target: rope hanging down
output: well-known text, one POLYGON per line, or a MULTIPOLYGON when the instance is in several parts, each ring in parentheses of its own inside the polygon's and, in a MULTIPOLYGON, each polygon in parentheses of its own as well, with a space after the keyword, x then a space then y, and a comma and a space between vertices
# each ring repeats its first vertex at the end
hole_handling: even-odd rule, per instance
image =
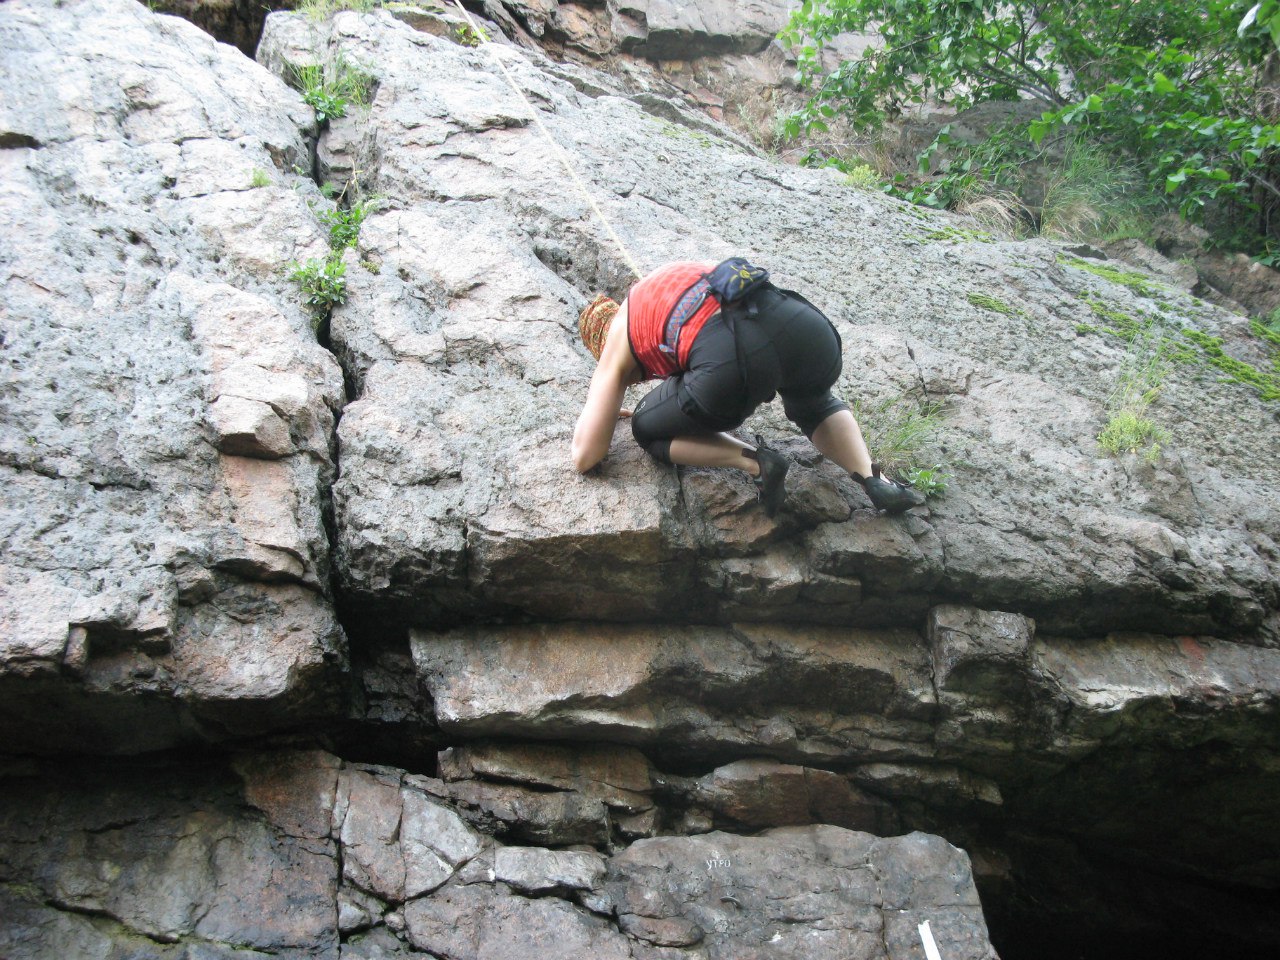
MULTIPOLYGON (((591 208, 599 218, 622 257, 636 279, 642 278, 642 274, 625 246, 575 170, 566 151, 555 141, 541 119, 538 111, 515 81, 500 56, 494 51, 492 55, 508 84, 524 103, 532 119, 591 208)), ((462 5, 461 0, 455 0, 455 4, 466 19, 474 35, 484 47, 492 46, 466 9, 462 5)))

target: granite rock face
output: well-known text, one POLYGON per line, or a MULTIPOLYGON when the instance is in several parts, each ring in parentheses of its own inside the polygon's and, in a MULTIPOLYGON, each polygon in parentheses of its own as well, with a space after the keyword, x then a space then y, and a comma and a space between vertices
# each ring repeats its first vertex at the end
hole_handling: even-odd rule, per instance
MULTIPOLYGON (((1065 822, 1072 843, 1118 844, 1141 863, 1214 881, 1271 884, 1246 824, 1269 821, 1275 706, 1277 479, 1275 414, 1249 390, 1196 363, 1170 372, 1151 415, 1175 435, 1157 462, 1104 456, 1095 443, 1112 393, 1134 354, 1124 340, 1095 333, 1101 309, 1231 339, 1236 319, 1154 280, 1137 282, 1044 242, 1010 242, 842 185, 826 172, 772 167, 667 103, 500 46, 471 50, 374 17, 337 16, 329 27, 272 18, 259 57, 270 65, 334 50, 379 72, 371 111, 320 136, 355 152, 345 164, 387 202, 364 226, 360 251, 379 271, 353 274, 351 299, 333 315, 333 342, 360 391, 340 424, 342 475, 335 488, 338 574, 351 604, 411 629, 413 659, 444 739, 613 740, 641 749, 668 778, 699 767, 682 790, 682 830, 760 821, 731 794, 702 802, 691 783, 742 760, 839 773, 840 790, 890 803, 893 817, 865 803, 859 823, 961 824, 975 844, 1003 832, 995 824, 1065 822), (935 451, 956 473, 946 495, 903 518, 882 517, 770 407, 744 429, 774 435, 794 460, 787 506, 774 522, 762 516, 744 477, 653 465, 620 429, 606 463, 583 478, 567 470, 568 438, 592 368, 574 337, 573 315, 596 289, 626 292, 629 266, 520 99, 492 64, 501 59, 638 265, 747 253, 830 312, 846 343, 843 392, 874 420, 878 402, 944 405, 935 451), (1199 827, 1175 822, 1181 780, 1224 770, 1233 813, 1214 828, 1223 844, 1202 856, 1199 827), (1152 778, 1150 821, 1106 820, 1162 756, 1179 774, 1152 778)), ((548 801, 506 781, 477 777, 452 788, 494 825, 571 823, 572 836, 599 843, 608 819, 581 794, 548 801)), ((1034 871, 1035 856, 1023 849, 1014 872, 1034 871)))
MULTIPOLYGON (((927 918, 946 958, 993 956, 975 889, 1023 947, 1068 935, 1167 932, 1162 944, 1269 945, 1280 917, 1259 902, 1277 887, 1280 426, 1270 405, 1200 362, 1170 368, 1150 415, 1172 435, 1156 460, 1103 456, 1094 441, 1138 348, 1099 327, 1121 316, 1220 337, 1232 355, 1262 368, 1272 357, 1227 312, 1043 242, 1011 242, 848 186, 829 171, 779 167, 660 89, 472 36, 429 8, 270 16, 256 64, 184 22, 120 0, 0 4, 0 199, 4 382, 0 382, 0 727, 6 756, 0 800, 0 953, 7 957, 392 956, 920 956, 916 925, 927 918), (903 412, 940 404, 930 456, 954 474, 944 495, 902 517, 878 516, 857 487, 768 406, 743 429, 769 436, 793 461, 784 511, 770 521, 743 475, 657 466, 620 427, 608 459, 584 477, 569 465, 569 438, 593 368, 573 321, 594 291, 626 292, 634 266, 747 254, 830 313, 845 343, 842 391, 880 447, 903 412), (318 325, 288 277, 293 262, 328 256, 322 182, 376 202, 344 260, 348 298, 318 325), (323 124, 282 79, 298 65, 342 62, 370 74, 370 103, 323 124)), ((707 27, 715 8, 630 4, 652 50, 707 27)), ((703 38, 704 49, 753 49, 771 21, 753 5, 746 40, 703 38)), ((515 4, 528 34, 576 5, 515 4)), ((593 5, 571 15, 620 16, 624 6, 593 5)))
POLYGON ((324 240, 301 195, 287 187, 291 165, 309 162, 310 111, 282 83, 182 20, 156 17, 133 4, 7 4, 0 16, 4 50, 0 205, 5 377, 0 390, 0 506, 5 544, 0 591, 0 725, 11 748, 21 752, 62 747, 134 751, 305 720, 323 714, 347 652, 328 594, 330 556, 322 516, 331 477, 333 416, 344 400, 341 370, 310 333, 309 322, 280 272, 290 259, 323 250, 324 240), (254 171, 272 171, 269 186, 251 189, 254 171))
POLYGON ((282 16, 270 21, 260 57, 279 71, 291 58, 333 51, 378 69, 378 93, 367 116, 339 122, 319 139, 364 146, 351 166, 386 202, 361 233, 361 253, 379 272, 354 271, 350 300, 333 315, 333 343, 360 388, 339 429, 343 470, 336 488, 338 573, 350 595, 410 625, 465 620, 480 614, 587 620, 804 621, 878 626, 917 621, 941 599, 1033 616, 1045 632, 1094 637, 1118 630, 1215 635, 1262 645, 1276 644, 1276 462, 1253 452, 1276 447, 1277 420, 1246 387, 1219 382, 1204 365, 1181 367, 1167 378, 1152 416, 1175 433, 1159 463, 1104 457, 1094 441, 1127 355, 1123 341, 1081 331, 1097 318, 1094 303, 1213 333, 1233 324, 1231 317, 1164 288, 1116 285, 1044 242, 1001 242, 932 215, 838 185, 829 172, 778 168, 615 95, 582 93, 555 67, 496 44, 470 50, 384 18, 341 15, 323 27, 282 16), (774 522, 760 517, 745 478, 659 468, 620 432, 609 460, 586 478, 565 471, 566 443, 592 367, 573 336, 572 316, 595 288, 625 292, 629 269, 522 102, 491 64, 504 60, 641 269, 671 258, 751 253, 830 312, 847 345, 842 392, 868 407, 885 400, 945 404, 935 453, 956 465, 953 487, 927 510, 902 520, 874 516, 856 487, 817 456, 772 407, 746 426, 774 434, 797 461, 789 504, 774 522))

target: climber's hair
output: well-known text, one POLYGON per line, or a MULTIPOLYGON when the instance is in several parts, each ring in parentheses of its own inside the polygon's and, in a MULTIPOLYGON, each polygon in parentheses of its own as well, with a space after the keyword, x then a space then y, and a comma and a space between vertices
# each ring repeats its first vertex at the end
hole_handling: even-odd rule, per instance
POLYGON ((578 324, 579 332, 584 344, 594 357, 599 360, 611 323, 619 309, 619 304, 606 295, 600 294, 580 314, 578 324))

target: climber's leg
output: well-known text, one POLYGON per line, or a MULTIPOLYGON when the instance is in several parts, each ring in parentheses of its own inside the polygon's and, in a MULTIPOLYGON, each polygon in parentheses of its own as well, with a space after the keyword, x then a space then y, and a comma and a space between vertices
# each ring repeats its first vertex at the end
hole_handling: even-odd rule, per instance
POLYGON ((743 470, 754 479, 759 497, 770 517, 775 515, 785 497, 785 479, 790 463, 783 455, 765 446, 757 435, 755 447, 726 432, 740 425, 773 391, 772 383, 756 383, 753 394, 739 369, 733 335, 718 316, 701 331, 690 353, 688 370, 663 382, 640 401, 631 419, 634 437, 652 456, 663 462, 689 466, 731 467, 743 470))
POLYGON ((898 513, 924 502, 924 496, 917 491, 880 475, 878 466, 873 465, 859 427, 851 412, 846 409, 835 412, 820 423, 813 432, 811 439, 815 446, 827 457, 851 473, 863 486, 875 508, 892 513, 898 513))
POLYGON ((682 396, 683 375, 665 380, 641 400, 633 414, 631 422, 634 438, 655 458, 662 462, 693 466, 739 468, 756 477, 759 472, 758 462, 745 456, 753 447, 726 433, 682 396))
POLYGON ((814 446, 827 458, 851 473, 866 477, 872 475, 871 458, 858 424, 850 410, 846 407, 833 413, 820 422, 810 435, 814 446))

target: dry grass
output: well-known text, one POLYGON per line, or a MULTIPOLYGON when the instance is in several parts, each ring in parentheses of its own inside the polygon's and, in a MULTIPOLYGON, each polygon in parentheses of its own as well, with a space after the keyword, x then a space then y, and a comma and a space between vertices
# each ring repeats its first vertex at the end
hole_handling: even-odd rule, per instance
POLYGON ((961 200, 955 206, 955 211, 969 217, 990 233, 1016 237, 1025 235, 1027 226, 1031 219, 1029 212, 1017 195, 1008 191, 996 190, 989 193, 979 193, 961 200))

